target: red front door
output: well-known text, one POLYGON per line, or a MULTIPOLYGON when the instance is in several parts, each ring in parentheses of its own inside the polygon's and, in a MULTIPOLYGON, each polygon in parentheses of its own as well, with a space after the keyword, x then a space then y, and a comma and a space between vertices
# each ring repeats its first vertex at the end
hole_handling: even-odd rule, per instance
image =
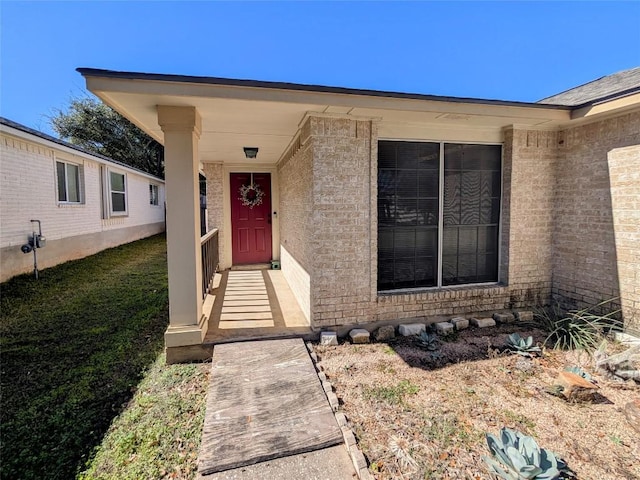
POLYGON ((232 260, 234 265, 262 263, 270 262, 272 258, 271 213, 271 184, 270 173, 232 173, 230 178, 232 231, 232 260))

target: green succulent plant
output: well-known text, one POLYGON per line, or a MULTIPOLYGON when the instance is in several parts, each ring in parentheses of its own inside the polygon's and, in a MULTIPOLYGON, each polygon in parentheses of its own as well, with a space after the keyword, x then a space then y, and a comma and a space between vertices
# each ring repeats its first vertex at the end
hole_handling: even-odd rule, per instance
POLYGON ((438 339, 436 334, 430 334, 426 332, 421 332, 417 339, 417 344, 422 348, 429 351, 435 351, 438 347, 438 339))
POLYGON ((532 437, 523 434, 515 430, 503 427, 499 438, 489 433, 485 436, 493 458, 482 456, 487 464, 491 473, 500 478, 507 480, 528 480, 532 479, 541 480, 570 479, 575 477, 564 461, 547 449, 540 448, 532 437))
POLYGON ((521 337, 518 333, 510 334, 507 340, 507 348, 513 352, 523 356, 530 356, 534 353, 538 355, 541 351, 540 347, 533 345, 533 337, 529 336, 525 339, 521 337))

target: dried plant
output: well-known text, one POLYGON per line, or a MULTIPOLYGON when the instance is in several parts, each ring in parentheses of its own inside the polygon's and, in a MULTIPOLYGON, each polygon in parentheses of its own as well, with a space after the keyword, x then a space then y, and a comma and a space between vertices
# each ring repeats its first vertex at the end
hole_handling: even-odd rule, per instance
POLYGON ((393 454, 402 470, 406 471, 408 470, 415 471, 418 467, 417 463, 410 453, 414 447, 408 440, 394 436, 393 435, 389 441, 389 449, 393 454))

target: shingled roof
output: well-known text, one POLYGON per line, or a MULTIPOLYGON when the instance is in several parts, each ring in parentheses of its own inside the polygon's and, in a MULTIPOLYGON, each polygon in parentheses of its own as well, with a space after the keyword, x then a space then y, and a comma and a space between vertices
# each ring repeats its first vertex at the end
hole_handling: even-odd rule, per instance
POLYGON ((622 71, 594 80, 580 86, 575 87, 555 95, 539 100, 538 103, 572 106, 579 106, 595 102, 627 95, 633 93, 640 92, 640 67, 634 68, 622 71))

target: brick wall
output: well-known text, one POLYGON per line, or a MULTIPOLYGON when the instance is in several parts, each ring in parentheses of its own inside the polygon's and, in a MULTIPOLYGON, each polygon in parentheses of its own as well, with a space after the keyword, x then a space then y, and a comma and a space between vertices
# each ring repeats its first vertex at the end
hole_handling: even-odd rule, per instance
POLYGON ((371 121, 319 116, 307 119, 303 136, 308 135, 312 147, 313 165, 312 260, 313 264, 312 291, 313 325, 318 326, 329 326, 370 322, 372 317, 371 283, 372 279, 371 244, 371 204, 370 199, 372 128, 371 121))
POLYGON ((622 289, 629 301, 633 301, 637 323, 637 297, 628 295, 633 288, 628 282, 639 285, 631 272, 635 268, 637 273, 637 259, 634 268, 625 260, 630 252, 628 248, 638 237, 637 223, 633 224, 636 212, 629 215, 628 205, 629 198, 638 198, 640 187, 637 181, 633 183, 634 176, 637 172, 637 149, 623 151, 618 149, 640 145, 640 111, 559 131, 559 149, 554 206, 553 267, 553 293, 580 308, 619 296, 622 289), (625 240, 630 243, 623 242, 622 251, 617 251, 616 240, 625 240))
POLYGON ((203 163, 203 172, 206 179, 207 215, 208 226, 209 230, 218 229, 219 265, 230 265, 232 259, 226 259, 224 253, 224 227, 223 210, 224 196, 223 185, 224 177, 222 164, 208 163, 203 163))
POLYGON ((306 317, 311 321, 312 315, 310 306, 311 300, 311 278, 312 260, 311 246, 313 232, 312 228, 313 192, 312 188, 313 174, 311 143, 307 140, 303 146, 299 136, 278 166, 278 175, 280 194, 279 216, 280 228, 280 250, 281 266, 283 273, 306 317))
POLYGON ((640 145, 612 149, 608 154, 608 160, 611 189, 611 198, 616 249, 616 255, 622 313, 627 326, 640 331, 640 145))
POLYGON ((509 286, 510 298, 507 306, 514 308, 527 307, 548 303, 551 295, 552 265, 553 200, 555 169, 555 163, 557 155, 557 132, 508 128, 504 133, 503 164, 503 196, 500 280, 509 286))
POLYGON ((374 322, 390 322, 405 319, 434 320, 458 314, 474 314, 514 308, 528 308, 549 303, 553 293, 583 304, 592 304, 622 291, 627 318, 637 319, 640 277, 638 193, 640 114, 629 114, 616 118, 559 132, 543 130, 509 128, 504 130, 500 286, 463 286, 438 290, 396 292, 378 295, 376 288, 377 242, 377 130, 375 122, 320 115, 309 117, 300 129, 298 152, 289 156, 280 164, 282 237, 287 243, 286 250, 310 273, 311 323, 316 328, 328 328, 374 322))
MULTIPOLYGON (((106 219, 101 218, 101 197, 100 162, 41 144, 37 139, 30 141, 4 133, 0 138, 0 246, 2 250, 2 270, 0 281, 5 280, 16 274, 29 271, 32 267, 32 259, 21 253, 20 246, 25 243, 32 230, 30 219, 41 219, 43 232, 49 242, 74 238, 66 243, 67 247, 55 247, 53 242, 39 252, 43 267, 82 257, 100 250, 156 233, 164 229, 156 226, 164 223, 164 184, 130 171, 125 171, 127 179, 127 199, 128 215, 106 219), (82 204, 58 204, 57 197, 56 159, 80 165, 82 204), (157 184, 159 188, 159 206, 151 206, 149 200, 149 183, 157 184), (114 233, 102 240, 99 235, 108 231, 114 233), (86 235, 86 242, 92 241, 94 247, 85 246, 83 240, 86 235), (117 230, 127 230, 118 235, 117 230)), ((115 166, 115 170, 124 171, 115 166)))

